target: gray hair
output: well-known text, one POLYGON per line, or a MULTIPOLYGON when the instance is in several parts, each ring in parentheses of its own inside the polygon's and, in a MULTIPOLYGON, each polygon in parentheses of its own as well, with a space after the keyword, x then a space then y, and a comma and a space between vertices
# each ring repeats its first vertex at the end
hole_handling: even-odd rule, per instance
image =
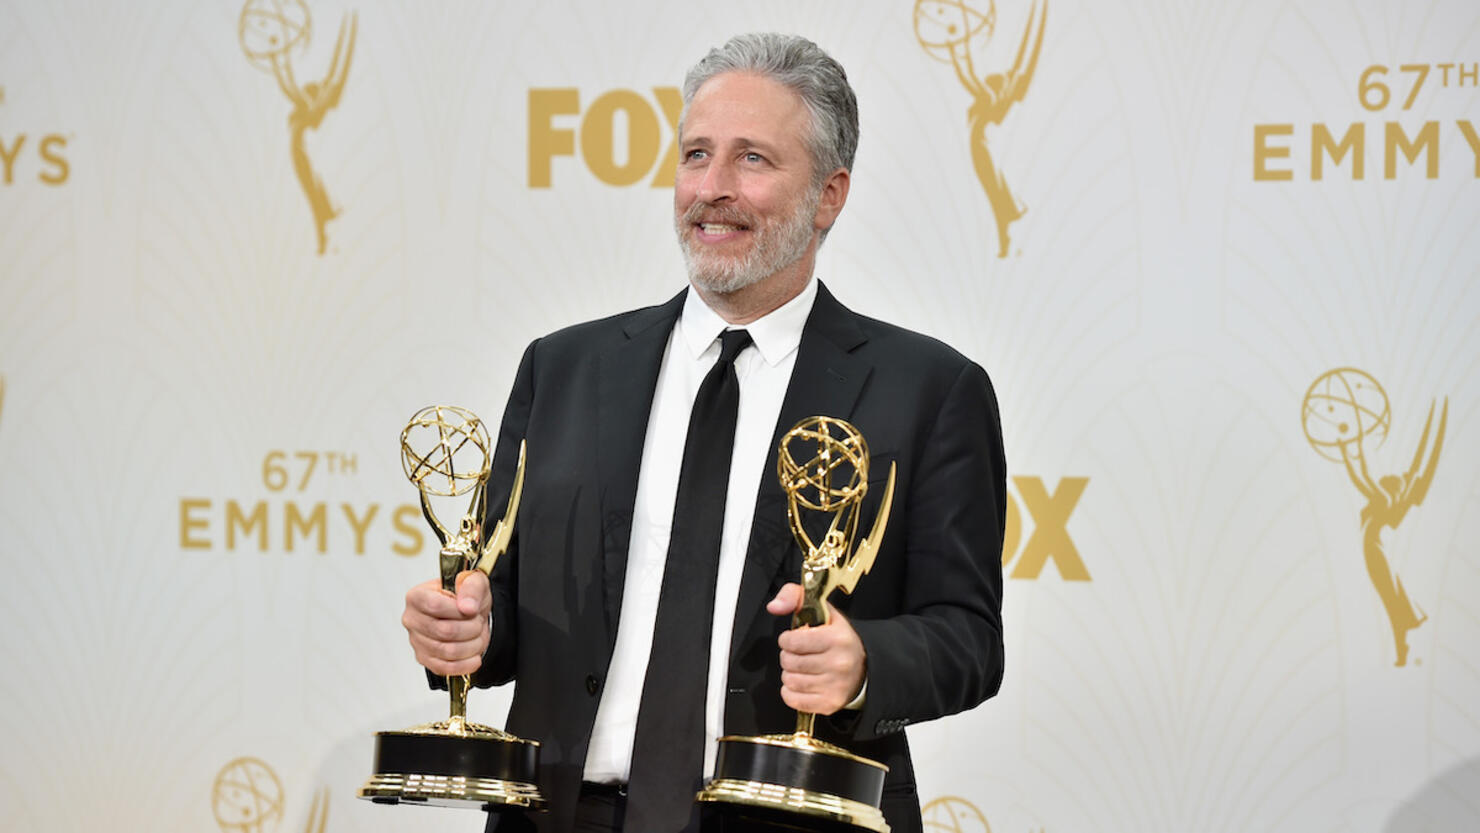
POLYGON ((814 188, 839 167, 851 171, 859 135, 857 102, 843 67, 814 43, 802 37, 775 33, 753 33, 733 37, 721 47, 714 48, 687 73, 682 90, 685 119, 692 99, 702 85, 719 74, 734 71, 755 73, 784 85, 801 96, 810 116, 810 126, 806 140, 814 168, 812 178, 814 188))

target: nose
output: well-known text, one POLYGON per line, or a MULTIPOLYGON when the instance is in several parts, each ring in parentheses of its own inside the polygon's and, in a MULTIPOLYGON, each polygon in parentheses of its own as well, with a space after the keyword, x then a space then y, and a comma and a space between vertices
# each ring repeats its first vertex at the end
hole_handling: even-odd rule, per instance
POLYGON ((702 202, 711 204, 732 200, 736 197, 737 172, 733 162, 715 156, 707 164, 701 176, 696 193, 697 198, 702 202))

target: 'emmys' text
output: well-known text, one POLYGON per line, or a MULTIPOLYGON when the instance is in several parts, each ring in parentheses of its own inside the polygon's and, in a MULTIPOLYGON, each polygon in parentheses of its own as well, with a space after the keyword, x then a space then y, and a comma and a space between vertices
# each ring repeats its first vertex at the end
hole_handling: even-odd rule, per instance
MULTIPOLYGON (((389 550, 396 555, 414 557, 422 552, 425 542, 419 506, 407 503, 383 513, 380 503, 357 506, 351 503, 287 498, 279 501, 182 497, 179 501, 179 542, 183 550, 219 550, 228 552, 251 548, 263 553, 279 546, 285 554, 305 547, 323 555, 349 535, 355 555, 364 555, 368 541, 379 536, 375 531, 389 525, 389 550)), ((271 450, 264 456, 261 469, 262 485, 270 492, 305 492, 311 484, 323 479, 357 474, 357 457, 354 453, 271 450)))
MULTIPOLYGON (((1417 125, 1392 119, 1376 125, 1354 120, 1343 128, 1316 121, 1298 139, 1296 123, 1255 123, 1253 139, 1253 177, 1255 181, 1291 181, 1307 172, 1311 181, 1325 180, 1328 167, 1354 181, 1366 180, 1369 146, 1381 147, 1382 179, 1395 180, 1401 166, 1422 167, 1425 179, 1439 179, 1441 168, 1441 149, 1463 146, 1469 151, 1461 164, 1472 168, 1474 178, 1480 179, 1480 134, 1469 119, 1454 120, 1452 130, 1447 121, 1429 120, 1417 125), (1297 154, 1307 150, 1302 164, 1297 164, 1297 154)), ((1378 63, 1365 68, 1356 79, 1356 99, 1362 108, 1370 112, 1409 112, 1425 89, 1431 94, 1450 88, 1480 87, 1480 63, 1405 63, 1393 68, 1378 63)))
POLYGON ((34 173, 36 180, 49 186, 61 186, 69 180, 70 166, 65 154, 68 138, 55 132, 36 139, 24 132, 8 138, 0 134, 0 162, 3 166, 3 184, 7 186, 14 184, 18 175, 28 177, 34 173))

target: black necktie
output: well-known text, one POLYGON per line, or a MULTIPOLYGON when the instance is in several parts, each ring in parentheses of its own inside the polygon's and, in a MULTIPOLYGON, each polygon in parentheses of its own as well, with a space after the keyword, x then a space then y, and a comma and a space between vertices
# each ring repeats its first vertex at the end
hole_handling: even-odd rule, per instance
POLYGON ((633 833, 675 833, 689 828, 696 794, 701 785, 704 752, 706 692, 717 572, 740 390, 733 359, 752 341, 745 329, 722 332, 720 357, 702 382, 692 410, 683 455, 651 653, 636 724, 624 829, 633 833))

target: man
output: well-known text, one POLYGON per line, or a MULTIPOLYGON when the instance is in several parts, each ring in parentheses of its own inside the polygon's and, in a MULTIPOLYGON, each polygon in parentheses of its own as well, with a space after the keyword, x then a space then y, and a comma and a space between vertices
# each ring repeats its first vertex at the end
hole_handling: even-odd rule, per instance
POLYGON ((890 766, 882 810, 895 832, 923 827, 903 726, 976 706, 1000 686, 1003 665, 1000 555, 1006 483, 997 407, 986 372, 940 342, 850 312, 812 277, 818 245, 845 205, 857 139, 857 104, 842 68, 808 40, 777 35, 740 36, 711 53, 690 71, 681 126, 674 222, 690 273, 690 289, 662 305, 568 328, 534 342, 524 354, 500 429, 489 506, 504 506, 520 441, 528 441, 528 467, 515 542, 494 571, 491 587, 479 574, 462 581, 455 598, 433 580, 409 592, 403 619, 418 659, 431 673, 472 674, 481 686, 518 680, 507 727, 542 743, 541 785, 551 812, 535 819, 542 831, 695 829, 692 796, 713 767, 716 735, 790 732, 798 709, 821 715, 818 736, 890 766), (788 629, 799 599, 801 553, 788 528, 785 501, 774 474, 776 442, 795 422, 816 413, 850 420, 874 450, 866 525, 875 514, 891 461, 898 468, 893 510, 873 571, 821 627, 788 629), (695 694, 656 716, 642 709, 673 695, 697 672, 668 648, 674 609, 698 597, 701 613, 684 621, 707 641, 695 694), (714 387, 739 382, 738 404, 728 405, 732 426, 719 431, 728 461, 697 475, 685 465, 712 438, 694 432, 714 387), (722 523, 697 539, 690 533, 694 477, 719 470, 722 523), (708 579, 670 597, 667 587, 708 558, 708 579), (666 793, 649 787, 655 770, 689 759, 666 793), (654 748, 651 737, 693 716, 683 740, 654 748))

